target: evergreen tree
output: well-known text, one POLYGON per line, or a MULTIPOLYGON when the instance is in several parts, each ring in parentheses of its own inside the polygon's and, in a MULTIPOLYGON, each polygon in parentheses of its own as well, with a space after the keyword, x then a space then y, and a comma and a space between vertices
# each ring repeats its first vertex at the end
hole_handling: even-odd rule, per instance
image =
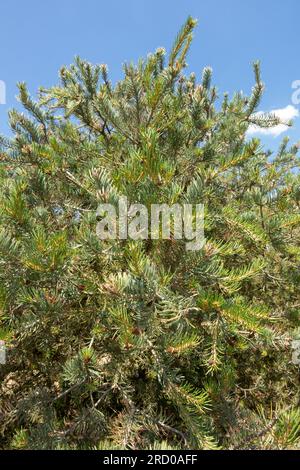
POLYGON ((298 148, 284 140, 276 156, 264 150, 259 140, 246 138, 249 125, 268 127, 278 124, 276 116, 256 114, 263 91, 259 63, 254 64, 255 85, 249 98, 239 93, 231 98, 226 95, 220 104, 209 66, 204 69, 200 82, 184 73, 195 21, 189 17, 180 31, 168 56, 163 48, 135 64, 124 65, 124 78, 113 86, 105 65, 93 65, 76 57, 74 65, 60 70, 60 85, 40 90, 37 102, 32 99, 24 83, 19 83, 19 97, 25 113, 13 110, 8 114, 14 138, 1 138, 0 261, 0 337, 7 345, 7 364, 0 366, 0 444, 2 448, 33 449, 142 449, 299 448, 300 426, 299 389, 299 367, 292 363, 291 341, 300 333, 299 215, 300 189, 298 148), (120 195, 125 195, 130 203, 153 204, 205 204, 205 246, 200 251, 186 251, 184 240, 176 240, 172 234, 168 240, 100 240, 96 233, 97 208, 101 202, 117 205, 120 195))

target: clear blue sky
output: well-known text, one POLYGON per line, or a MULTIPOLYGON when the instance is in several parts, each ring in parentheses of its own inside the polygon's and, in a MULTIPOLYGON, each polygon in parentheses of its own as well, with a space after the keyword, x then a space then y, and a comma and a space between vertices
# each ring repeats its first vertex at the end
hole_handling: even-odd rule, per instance
MULTIPOLYGON (((248 93, 253 83, 251 64, 255 59, 261 59, 263 76, 267 89, 260 109, 267 110, 285 108, 291 104, 291 83, 300 78, 299 32, 300 8, 299 0, 117 0, 17 0, 13 1, 5 0, 0 3, 1 24, 0 33, 0 80, 5 81, 7 88, 7 105, 0 105, 0 132, 7 133, 7 110, 16 105, 16 81, 26 81, 31 91, 35 92, 40 85, 49 86, 56 83, 58 69, 64 64, 71 64, 76 53, 94 63, 107 63, 111 77, 114 81, 122 76, 121 64, 125 61, 135 60, 162 45, 169 49, 179 28, 189 13, 199 20, 188 61, 189 69, 200 76, 204 65, 212 65, 214 72, 214 81, 220 92, 242 90, 248 93)), ((292 130, 277 137, 262 136, 268 146, 275 148, 283 136, 288 134, 293 142, 300 140, 300 117, 298 117, 292 130)))

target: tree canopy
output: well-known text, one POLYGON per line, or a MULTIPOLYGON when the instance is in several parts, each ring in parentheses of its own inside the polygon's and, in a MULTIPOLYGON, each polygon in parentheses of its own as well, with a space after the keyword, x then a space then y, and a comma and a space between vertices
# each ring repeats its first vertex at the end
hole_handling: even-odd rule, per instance
POLYGON ((0 447, 6 449, 170 449, 299 448, 300 426, 299 391, 299 365, 293 364, 291 342, 299 336, 300 316, 300 212, 299 150, 285 139, 275 155, 264 149, 259 140, 246 135, 250 125, 269 127, 278 124, 277 116, 256 114, 264 88, 258 63, 254 64, 254 85, 250 95, 219 96, 209 67, 205 68, 200 79, 185 73, 186 59, 196 21, 189 17, 177 36, 169 55, 162 47, 136 65, 125 63, 123 79, 112 85, 105 65, 93 65, 77 57, 73 65, 61 68, 59 85, 39 91, 37 99, 31 97, 24 82, 19 84, 19 98, 25 112, 13 109, 8 115, 13 137, 0 139, 0 337, 7 347, 7 363, 0 366, 0 447), (106 201, 116 205, 121 194, 134 204, 204 204, 206 244, 200 251, 187 251, 183 240, 133 240, 100 240, 96 232, 98 204, 106 201))

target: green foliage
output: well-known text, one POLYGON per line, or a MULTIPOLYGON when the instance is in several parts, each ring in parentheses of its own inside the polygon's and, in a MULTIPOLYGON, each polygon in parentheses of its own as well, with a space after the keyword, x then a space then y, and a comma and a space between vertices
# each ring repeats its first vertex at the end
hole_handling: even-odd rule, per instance
POLYGON ((13 138, 1 138, 0 269, 0 338, 6 340, 8 362, 0 367, 0 446, 4 449, 138 449, 299 448, 299 368, 292 363, 291 339, 299 332, 300 186, 298 149, 284 141, 275 157, 263 149, 258 139, 248 139, 246 133, 251 124, 266 127, 279 123, 275 117, 256 114, 263 91, 259 63, 254 64, 255 85, 249 98, 239 94, 220 100, 212 83, 212 68, 206 67, 198 84, 195 75, 185 76, 184 68, 196 21, 189 17, 178 35, 167 59, 163 48, 134 64, 125 64, 123 79, 112 86, 105 65, 94 66, 80 58, 60 71, 60 84, 48 90, 41 89, 37 101, 30 97, 25 84, 18 85, 25 114, 12 110, 9 115, 13 138), (200 251, 186 251, 184 243, 171 235, 169 240, 101 240, 96 236, 97 208, 100 202, 117 203, 120 195, 127 196, 129 202, 145 204, 204 203, 206 244, 200 251))

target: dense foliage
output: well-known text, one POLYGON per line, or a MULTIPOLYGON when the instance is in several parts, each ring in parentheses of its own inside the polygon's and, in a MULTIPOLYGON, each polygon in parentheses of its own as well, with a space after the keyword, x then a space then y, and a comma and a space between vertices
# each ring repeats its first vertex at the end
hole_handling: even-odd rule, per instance
POLYGON ((211 68, 205 68, 199 83, 194 75, 183 75, 195 21, 188 17, 168 57, 162 48, 135 65, 124 65, 124 78, 113 86, 104 65, 94 66, 76 57, 75 64, 60 71, 60 84, 47 90, 41 88, 37 102, 31 98, 24 83, 19 84, 20 100, 26 113, 12 110, 9 116, 13 138, 1 138, 0 159, 1 198, 0 203, 0 337, 7 345, 7 364, 0 366, 0 448, 51 449, 270 448, 297 448, 300 435, 299 366, 292 362, 291 341, 299 335, 300 289, 300 237, 299 226, 300 184, 298 151, 285 140, 275 156, 264 150, 259 140, 246 137, 250 125, 273 126, 279 122, 275 116, 255 114, 263 91, 259 63, 254 64, 255 84, 249 98, 240 93, 219 100, 216 88, 211 83, 211 68), (199 251, 186 251, 184 240, 100 240, 96 233, 98 203, 117 203, 120 194, 149 208, 152 203, 204 203, 206 245, 199 251))

